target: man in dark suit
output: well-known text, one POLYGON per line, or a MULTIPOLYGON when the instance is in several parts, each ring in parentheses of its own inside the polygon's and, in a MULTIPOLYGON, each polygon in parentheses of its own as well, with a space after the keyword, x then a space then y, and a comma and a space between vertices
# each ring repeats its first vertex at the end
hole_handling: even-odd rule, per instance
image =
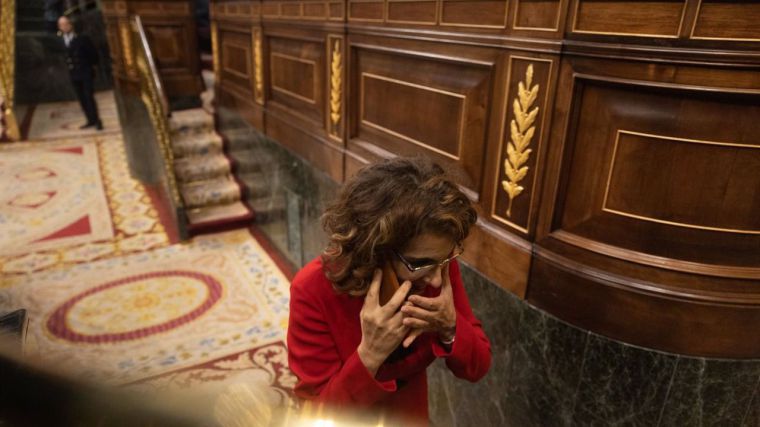
POLYGON ((89 36, 77 34, 71 22, 68 17, 63 16, 58 19, 58 27, 67 50, 67 63, 72 83, 78 96, 82 108, 87 118, 87 123, 81 127, 82 129, 94 126, 99 130, 103 129, 102 123, 99 117, 97 106, 94 96, 94 70, 98 60, 97 52, 89 36))

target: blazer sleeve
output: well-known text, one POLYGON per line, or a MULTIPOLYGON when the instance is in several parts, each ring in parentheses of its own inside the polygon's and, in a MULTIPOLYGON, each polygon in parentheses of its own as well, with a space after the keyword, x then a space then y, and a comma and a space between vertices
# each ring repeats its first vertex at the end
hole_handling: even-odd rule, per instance
POLYGON ((449 349, 443 346, 438 340, 434 340, 433 347, 433 353, 438 357, 445 358, 446 364, 455 376, 474 382, 478 381, 488 372, 491 362, 490 342, 485 333, 480 322, 474 315, 464 288, 459 266, 455 259, 450 266, 450 276, 455 306, 457 313, 455 340, 449 349))
POLYGON ((289 366, 298 379, 295 389, 296 396, 319 403, 325 403, 334 408, 349 407, 367 407, 396 391, 396 380, 381 382, 377 381, 366 368, 355 350, 345 361, 341 360, 318 298, 310 293, 304 283, 299 284, 294 281, 291 291, 289 326, 287 335, 289 366))

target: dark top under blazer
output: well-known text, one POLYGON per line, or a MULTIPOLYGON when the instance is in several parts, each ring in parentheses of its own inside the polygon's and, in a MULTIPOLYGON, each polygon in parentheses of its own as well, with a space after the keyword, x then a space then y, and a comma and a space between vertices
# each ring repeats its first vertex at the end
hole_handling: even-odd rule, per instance
POLYGON ((66 60, 71 79, 77 81, 93 79, 94 75, 94 68, 97 64, 98 60, 98 54, 90 38, 85 35, 76 35, 71 41, 67 48, 66 46, 67 56, 66 60))

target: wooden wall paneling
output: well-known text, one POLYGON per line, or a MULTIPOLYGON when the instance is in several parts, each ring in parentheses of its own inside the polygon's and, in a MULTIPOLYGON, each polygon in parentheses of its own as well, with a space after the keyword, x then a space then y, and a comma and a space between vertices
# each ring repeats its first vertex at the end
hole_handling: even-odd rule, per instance
POLYGON ((325 125, 330 117, 330 87, 328 65, 332 66, 332 53, 328 53, 328 33, 323 30, 311 27, 282 24, 267 21, 265 16, 263 38, 264 36, 265 67, 269 76, 265 83, 267 98, 265 117, 266 133, 306 159, 338 181, 342 181, 344 172, 343 145, 335 135, 330 136, 330 129, 325 125))
POLYGON ((565 17, 569 0, 514 0, 511 5, 512 11, 511 27, 517 34, 529 34, 533 37, 539 37, 547 35, 551 37, 562 37, 562 23, 565 17))
POLYGON ((269 0, 262 0, 261 5, 261 13, 265 20, 282 20, 306 22, 321 21, 343 21, 345 18, 345 2, 342 0, 338 1, 334 0, 291 0, 287 1, 269 0))
POLYGON ((495 29, 499 30, 507 28, 509 0, 439 0, 439 25, 444 26, 455 27, 463 29, 495 29))
POLYGON ((490 221, 484 219, 483 211, 479 209, 480 218, 476 226, 471 229, 471 234, 465 242, 465 251, 462 257, 465 262, 491 279, 501 287, 521 298, 525 298, 528 287, 530 267, 532 262, 531 243, 497 227, 490 221))
POLYGON ((439 21, 438 13, 439 9, 438 6, 439 2, 432 0, 386 0, 385 5, 386 10, 385 13, 387 23, 396 24, 402 24, 425 25, 429 26, 436 25, 439 21))
POLYGON ((734 345, 746 335, 746 329, 726 331, 715 341, 696 346, 694 319, 716 319, 735 309, 734 317, 726 318, 738 325, 759 314, 760 291, 747 285, 760 283, 760 265, 757 255, 760 245, 759 201, 752 191, 760 186, 760 145, 750 137, 760 131, 752 117, 760 115, 760 81, 745 76, 746 71, 671 65, 663 66, 673 72, 653 74, 650 64, 568 58, 564 60, 555 116, 559 118, 552 131, 552 148, 536 245, 544 260, 534 263, 527 299, 569 321, 582 320, 582 326, 633 343, 693 354, 747 356, 747 352, 760 350, 760 346, 734 345), (665 315, 643 314, 664 303, 690 310, 690 316, 683 315, 678 324, 667 323, 685 336, 681 339, 658 335, 657 326, 674 320, 665 315), (568 308, 559 310, 557 297, 572 307, 589 303, 577 289, 583 281, 599 295, 596 303, 575 314, 568 308), (619 302, 636 305, 620 311, 620 320, 611 321, 606 313, 607 295, 620 291, 619 302), (702 277, 720 281, 721 287, 706 289, 702 277), (548 277, 575 274, 576 278, 557 281, 548 277), (596 267, 603 272, 591 277, 587 272, 596 267), (630 322, 644 322, 645 326, 632 328, 630 322))
MULTIPOLYGON (((265 132, 264 119, 265 86, 263 81, 265 76, 263 41, 259 47, 257 56, 257 37, 261 41, 261 2, 254 0, 232 0, 234 1, 215 2, 211 4, 211 26, 217 90, 216 103, 220 106, 235 110, 253 126, 262 132, 265 132), (233 54, 238 48, 237 73, 233 70, 223 70, 222 64, 225 51, 229 54, 231 49, 233 54), (223 37, 226 44, 233 44, 233 46, 222 49, 223 37)), ((230 67, 229 60, 226 67, 230 67)))
POLYGON ((740 41, 760 42, 760 3, 751 1, 731 1, 699 0, 696 15, 691 28, 690 38, 701 40, 718 40, 735 42, 740 41))
POLYGON ((256 27, 245 21, 237 21, 217 20, 215 24, 217 34, 219 72, 217 86, 219 90, 218 104, 223 107, 234 109, 247 118, 252 125, 264 133, 264 109, 256 100, 256 68, 253 35, 253 31, 256 27))
POLYGON ((483 164, 486 143, 495 136, 488 134, 487 128, 491 113, 491 91, 498 51, 485 49, 461 49, 452 45, 377 38, 366 36, 353 36, 349 42, 351 61, 351 96, 348 102, 350 117, 348 146, 368 160, 392 155, 428 155, 450 168, 473 200, 479 201, 483 180, 483 164), (439 121, 437 126, 428 126, 432 117, 439 121))
POLYGON ((542 166, 551 115, 557 70, 555 63, 559 57, 510 54, 506 58, 507 66, 506 87, 500 110, 501 116, 498 131, 498 143, 491 148, 487 170, 489 179, 486 192, 488 218, 508 230, 527 238, 532 238, 538 207, 542 166))
POLYGON ((231 0, 233 1, 215 2, 210 5, 210 9, 212 20, 218 21, 237 22, 242 24, 256 22, 260 22, 261 8, 261 2, 258 0, 231 0))
POLYGON ((568 21, 568 34, 583 34, 603 36, 634 36, 638 37, 677 38, 684 24, 687 8, 687 0, 650 0, 633 2, 619 1, 573 0, 571 6, 571 15, 568 21))
MULTIPOLYGON (((482 196, 484 184, 492 179, 486 176, 486 153, 494 151, 498 143, 499 124, 505 91, 495 92, 494 87, 506 87, 506 65, 499 50, 454 46, 443 43, 427 43, 349 34, 349 121, 346 160, 346 176, 351 176, 364 164, 397 155, 425 155, 442 164, 458 181, 463 189, 476 203, 481 219, 468 240, 464 260, 517 295, 523 296, 526 290, 531 254, 529 242, 495 226, 487 213, 491 202, 482 196)), ((545 59, 536 58, 541 78, 549 78, 551 72, 545 59)))
POLYGON ((198 50, 194 17, 194 7, 192 2, 187 0, 165 0, 157 1, 131 0, 126 2, 129 15, 140 15, 144 25, 149 42, 153 50, 159 71, 167 93, 170 98, 183 97, 196 97, 203 91, 203 85, 200 74, 200 59, 198 50))
MULTIPOLYGON (((664 295, 660 292, 650 292, 661 285, 650 282, 658 273, 655 268, 648 270, 648 279, 633 282, 630 278, 616 274, 596 263, 596 259, 585 259, 581 262, 538 247, 533 260, 527 298, 530 303, 584 329, 632 344, 679 354, 687 354, 707 357, 756 358, 760 351, 756 325, 760 324, 760 307, 757 295, 710 301, 701 298, 664 295)), ((753 288, 757 285, 756 281, 737 281, 733 287, 753 288)), ((693 276, 684 275, 679 280, 693 281, 693 276)))
POLYGON ((386 9, 383 0, 347 0, 347 5, 348 11, 347 18, 349 22, 384 22, 386 9))

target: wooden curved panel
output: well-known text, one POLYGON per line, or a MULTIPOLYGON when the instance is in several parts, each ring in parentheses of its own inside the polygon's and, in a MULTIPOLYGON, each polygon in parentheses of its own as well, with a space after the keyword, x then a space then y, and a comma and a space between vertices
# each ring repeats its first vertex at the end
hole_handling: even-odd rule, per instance
POLYGON ((755 195, 760 182, 760 145, 749 136, 760 132, 760 122, 742 119, 746 115, 759 114, 760 98, 756 95, 741 96, 690 90, 654 88, 639 84, 618 84, 582 79, 576 82, 578 102, 570 115, 577 117, 566 143, 573 147, 571 156, 565 159, 565 187, 555 217, 554 230, 582 238, 574 241, 609 255, 686 271, 701 263, 700 272, 721 276, 760 277, 760 263, 752 248, 760 248, 760 202, 755 195), (731 267, 739 268, 731 274, 731 267))
POLYGON ((611 160, 602 211, 654 223, 701 230, 752 235, 760 234, 760 204, 753 203, 754 194, 760 186, 760 176, 756 173, 760 168, 760 145, 750 145, 713 141, 688 139, 618 130, 611 160))

